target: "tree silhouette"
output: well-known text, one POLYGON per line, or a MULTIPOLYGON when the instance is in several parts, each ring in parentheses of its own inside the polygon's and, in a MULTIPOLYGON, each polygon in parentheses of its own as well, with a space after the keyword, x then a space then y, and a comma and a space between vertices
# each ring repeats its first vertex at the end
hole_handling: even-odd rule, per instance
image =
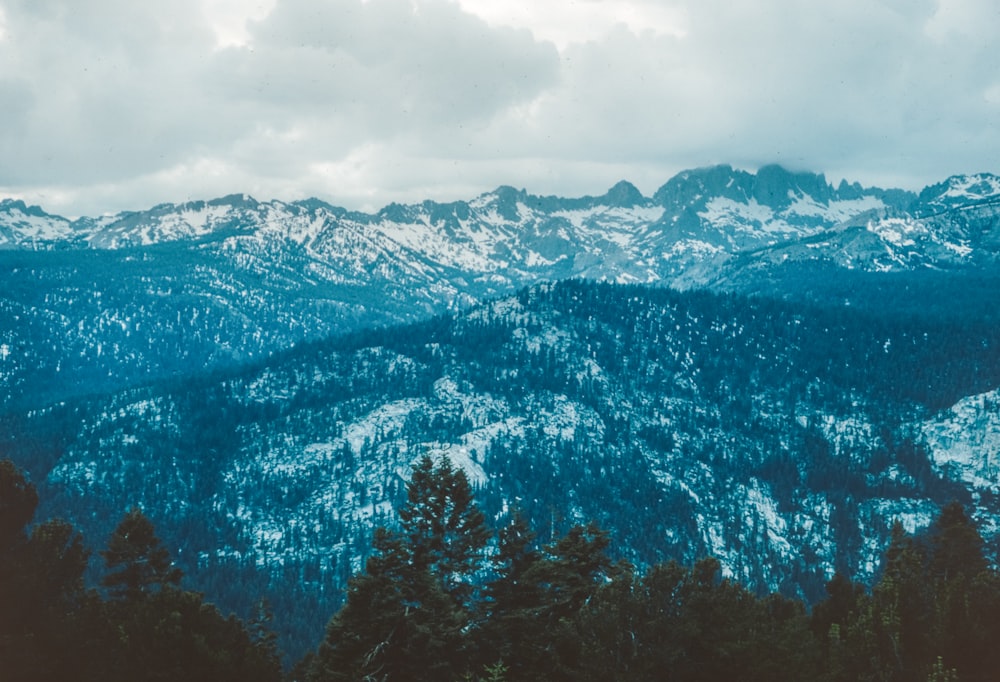
POLYGON ((471 487, 465 474, 444 457, 437 464, 427 455, 418 460, 407 488, 407 504, 400 511, 401 531, 394 533, 382 528, 376 531, 373 556, 368 559, 365 573, 351 580, 345 605, 331 620, 310 671, 310 680, 425 680, 457 679, 469 666, 467 631, 473 622, 472 585, 488 536, 483 517, 473 500, 471 487))
POLYGON ((109 540, 107 549, 101 552, 107 571, 101 582, 115 599, 135 600, 160 590, 165 586, 179 584, 182 572, 173 566, 169 553, 156 535, 152 522, 137 508, 132 508, 114 530, 109 540))

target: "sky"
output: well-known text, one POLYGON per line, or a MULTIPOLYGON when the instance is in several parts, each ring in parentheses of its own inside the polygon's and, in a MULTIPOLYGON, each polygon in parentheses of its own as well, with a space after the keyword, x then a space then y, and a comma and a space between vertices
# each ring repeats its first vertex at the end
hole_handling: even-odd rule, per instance
POLYGON ((826 174, 826 178, 916 190, 956 173, 1000 172, 1000 4, 993 0, 169 0, 0 0, 0 197, 18 198, 65 216, 94 215, 238 193, 287 201, 315 197, 346 208, 374 211, 391 202, 467 200, 503 184, 561 196, 599 195, 624 178, 648 195, 681 170, 720 163, 751 170, 769 163, 826 174))

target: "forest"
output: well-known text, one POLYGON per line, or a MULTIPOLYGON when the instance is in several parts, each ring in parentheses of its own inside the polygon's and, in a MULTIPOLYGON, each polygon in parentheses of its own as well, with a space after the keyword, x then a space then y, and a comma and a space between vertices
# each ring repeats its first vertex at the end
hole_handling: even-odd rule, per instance
POLYGON ((297 680, 313 682, 340 680, 768 680, 935 682, 992 680, 1000 661, 1000 575, 961 503, 947 504, 926 531, 909 535, 896 523, 875 584, 866 587, 838 574, 827 583, 827 598, 813 606, 775 593, 755 593, 722 574, 719 562, 708 556, 686 566, 672 561, 641 570, 613 558, 612 538, 596 524, 576 525, 550 543, 538 544, 527 520, 515 511, 503 528, 490 529, 466 474, 445 458, 423 457, 414 465, 395 529, 379 528, 365 568, 350 579, 344 604, 331 618, 314 651, 283 669, 264 599, 252 622, 224 615, 198 593, 184 589, 182 575, 145 514, 135 507, 123 517, 100 552, 101 575, 93 584, 86 578, 90 552, 78 530, 58 518, 32 524, 39 499, 35 486, 11 460, 0 461, 0 661, 5 680, 297 680))
MULTIPOLYGON (((377 525, 399 533, 410 465, 424 450, 468 452, 485 474, 475 483, 475 502, 492 525, 473 583, 488 585, 501 535, 516 508, 535 536, 530 546, 547 562, 572 529, 595 522, 608 539, 606 553, 614 566, 627 559, 637 591, 652 572, 674 560, 687 571, 708 555, 719 561, 712 580, 739 586, 757 599, 775 592, 813 614, 835 572, 871 587, 879 582, 879 556, 890 543, 890 522, 915 510, 925 519, 954 499, 988 531, 998 503, 990 488, 972 490, 936 464, 920 436, 921 420, 961 398, 1000 386, 1000 336, 996 320, 961 311, 987 309, 988 289, 955 301, 947 320, 934 311, 882 313, 857 301, 837 309, 769 299, 575 281, 533 287, 463 313, 303 344, 240 368, 61 403, 49 409, 0 417, 0 458, 10 456, 39 487, 38 517, 71 519, 62 535, 98 546, 132 504, 149 517, 184 577, 180 584, 203 593, 218 612, 271 623, 286 666, 317 646, 325 622, 344 605, 351 577, 364 572, 377 525), (837 433, 838 424, 865 428, 837 433)), ((106 569, 96 551, 80 574, 102 602, 116 602, 101 583, 106 569)), ((455 674, 484 675, 490 656, 455 674)), ((623 589, 618 573, 597 579, 623 589)), ((990 538, 985 554, 994 557, 996 538, 990 538)), ((885 289, 865 293, 883 299, 885 289)))

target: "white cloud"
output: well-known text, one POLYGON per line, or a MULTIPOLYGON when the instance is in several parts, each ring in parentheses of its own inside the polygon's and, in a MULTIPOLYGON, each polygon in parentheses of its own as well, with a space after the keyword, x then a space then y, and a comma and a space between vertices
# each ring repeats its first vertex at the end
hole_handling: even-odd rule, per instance
POLYGON ((246 0, 202 0, 201 10, 205 19, 215 34, 217 47, 245 46, 250 40, 250 32, 249 25, 253 22, 261 22, 273 9, 277 0, 258 0, 254 2, 246 0))
POLYGON ((88 213, 229 192, 281 198, 315 195, 342 205, 378 207, 391 200, 461 199, 503 183, 543 193, 593 194, 626 177, 649 193, 681 168, 724 161, 747 168, 773 162, 868 182, 899 182, 915 188, 954 172, 993 170, 999 154, 1000 58, 993 45, 1000 30, 1000 9, 990 0, 842 0, 836 3, 777 0, 730 2, 719 0, 516 0, 182 0, 155 4, 129 0, 0 0, 0 189, 69 213, 88 213))
POLYGON ((612 2, 596 0, 549 0, 538 2, 497 2, 493 0, 457 0, 462 8, 487 20, 490 24, 528 29, 539 39, 554 42, 561 50, 575 43, 601 40, 617 27, 623 27, 637 34, 650 33, 679 36, 685 33, 685 13, 681 5, 644 0, 623 0, 612 2))

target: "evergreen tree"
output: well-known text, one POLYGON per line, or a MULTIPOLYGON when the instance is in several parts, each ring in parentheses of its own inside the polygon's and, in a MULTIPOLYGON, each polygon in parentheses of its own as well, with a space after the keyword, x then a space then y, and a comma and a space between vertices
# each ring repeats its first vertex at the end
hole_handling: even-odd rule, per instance
POLYGON ((869 599, 863 586, 854 582, 838 572, 826 585, 827 599, 813 607, 810 622, 810 628, 819 645, 826 667, 824 679, 833 682, 846 682, 862 678, 856 667, 858 649, 864 648, 851 638, 857 635, 856 626, 862 614, 870 609, 869 599))
POLYGON ((995 651, 997 640, 997 602, 995 573, 990 574, 984 551, 985 543, 960 503, 952 502, 944 507, 928 530, 929 555, 926 578, 933 591, 933 630, 931 634, 935 641, 935 652, 947 667, 958 671, 960 679, 986 679, 999 661, 995 651))
POLYGON ((113 597, 133 601, 167 586, 180 584, 181 571, 173 566, 169 554, 156 535, 152 522, 137 508, 132 508, 114 530, 108 542, 107 549, 101 552, 107 571, 101 582, 110 592, 113 597))
POLYGON ((985 543, 960 503, 954 501, 944 506, 928 530, 928 538, 930 547, 929 576, 935 582, 944 584, 954 580, 966 580, 975 576, 986 570, 988 564, 984 553, 985 543))
POLYGON ((81 537, 70 524, 57 519, 34 526, 29 535, 26 527, 33 515, 38 499, 34 487, 9 460, 0 462, 0 526, 3 539, 0 543, 0 666, 4 679, 17 680, 86 679, 86 653, 97 621, 93 618, 97 604, 95 596, 85 591, 83 578, 89 554, 83 545, 81 537))
POLYGON ((33 517, 38 503, 38 496, 34 485, 30 483, 18 467, 9 459, 0 460, 0 552, 8 550, 26 538, 26 527, 33 517))
POLYGON ((493 594, 505 594, 508 600, 504 612, 498 612, 500 627, 492 631, 491 651, 509 651, 510 660, 502 659, 510 668, 510 678, 521 680, 542 680, 573 679, 580 667, 581 647, 572 621, 581 608, 614 573, 614 567, 606 552, 610 541, 607 532, 593 524, 574 526, 561 538, 546 547, 543 555, 539 559, 527 548, 531 538, 515 526, 509 536, 506 551, 516 563, 519 572, 507 571, 507 584, 498 581, 490 586, 493 594), (512 635, 510 640, 503 640, 505 635, 512 635))
POLYGON ((212 605, 205 602, 201 594, 180 589, 181 572, 173 566, 170 555, 157 536, 153 524, 140 510, 132 508, 110 536, 107 549, 101 552, 108 570, 101 582, 114 597, 103 608, 104 628, 101 657, 97 660, 96 675, 102 682, 158 680, 187 680, 195 682, 274 682, 280 678, 280 664, 273 640, 261 627, 253 634, 235 616, 225 617, 212 605))
POLYGON ((476 507, 467 477, 445 457, 436 465, 428 455, 418 461, 407 489, 407 505, 399 512, 401 529, 397 534, 381 528, 376 532, 373 556, 367 561, 365 573, 351 580, 345 605, 331 620, 310 671, 310 680, 429 680, 456 679, 472 667, 467 633, 473 624, 472 586, 488 536, 482 513, 476 507))
POLYGON ((532 613, 542 603, 540 586, 530 578, 534 568, 544 558, 535 545, 535 535, 522 515, 516 511, 507 527, 498 533, 498 550, 493 559, 495 577, 488 582, 484 590, 484 601, 479 629, 476 634, 482 666, 497 661, 506 661, 517 671, 518 662, 525 658, 524 652, 535 644, 532 613))
POLYGON ((454 598, 459 605, 468 607, 472 589, 471 578, 478 569, 489 535, 483 515, 474 502, 471 487, 465 474, 459 469, 454 468, 447 457, 442 457, 437 466, 428 455, 424 455, 414 468, 407 490, 407 503, 399 512, 400 524, 410 567, 416 572, 426 571, 437 578, 442 589, 454 598))

